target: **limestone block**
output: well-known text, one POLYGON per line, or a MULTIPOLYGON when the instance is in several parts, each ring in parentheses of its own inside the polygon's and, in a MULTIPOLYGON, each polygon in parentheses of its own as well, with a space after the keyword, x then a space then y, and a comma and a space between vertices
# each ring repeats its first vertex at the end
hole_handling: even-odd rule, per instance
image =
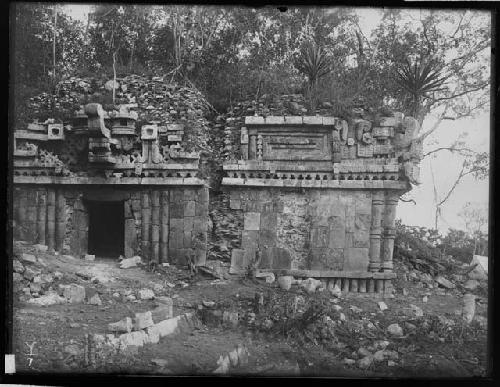
POLYGON ((155 324, 156 324, 164 320, 169 319, 173 317, 173 301, 171 298, 167 297, 163 297, 159 306, 151 311, 152 319, 155 324))
POLYGON ((232 249, 230 273, 233 274, 241 274, 245 273, 249 265, 254 261, 255 255, 255 250, 251 249, 232 249))
POLYGON ((237 210, 242 209, 242 204, 240 200, 236 200, 232 198, 230 200, 230 209, 234 209, 237 210))
POLYGON ((343 249, 317 248, 312 248, 309 253, 309 260, 310 270, 342 270, 344 262, 344 254, 343 249))
POLYGON ((255 230, 243 230, 242 233, 242 242, 241 244, 244 249, 250 248, 254 249, 257 249, 259 242, 259 231, 255 230))
POLYGON ((262 249, 261 257, 261 261, 259 265, 259 268, 287 269, 291 269, 291 262, 292 260, 290 252, 287 249, 278 247, 270 247, 268 248, 262 249))
POLYGON ((302 116, 285 116, 284 120, 285 122, 285 124, 297 124, 301 125, 303 122, 302 116))
POLYGON ((194 201, 188 201, 185 203, 184 210, 184 216, 186 217, 190 217, 195 216, 195 208, 196 202, 194 201))
POLYGON ((132 346, 136 346, 138 347, 144 345, 144 343, 148 341, 148 336, 145 331, 140 330, 142 331, 137 331, 123 334, 119 336, 120 344, 124 347, 132 346))
POLYGON ((335 117, 323 117, 323 125, 334 126, 336 124, 336 120, 335 117))
POLYGON ((270 247, 276 245, 277 235, 277 230, 275 229, 273 230, 260 230, 259 239, 259 245, 261 248, 265 248, 270 247))
POLYGON ((124 230, 124 252, 125 258, 131 258, 135 253, 138 248, 137 232, 135 223, 135 219, 125 219, 124 230))
POLYGON ((265 124, 265 122, 264 117, 258 116, 246 116, 245 119, 245 124, 248 125, 257 125, 257 124, 261 125, 265 124))
POLYGON ((369 258, 368 255, 368 248, 359 248, 353 247, 345 249, 345 253, 344 266, 343 270, 348 271, 367 271, 368 269, 369 258))
POLYGON ((244 230, 260 230, 260 216, 261 214, 257 212, 246 212, 244 216, 244 230))
POLYGON ((277 226, 277 214, 272 212, 265 212, 260 215, 260 229, 263 230, 276 230, 277 226))
POLYGON ((284 124, 284 117, 282 116, 269 116, 265 117, 265 124, 272 125, 280 125, 284 124))
POLYGON ((151 326, 155 324, 154 323, 152 318, 152 314, 151 310, 143 313, 135 313, 134 325, 134 329, 136 330, 140 330, 151 326))
POLYGON ((319 116, 304 116, 303 119, 303 123, 307 125, 323 125, 323 117, 319 116))
POLYGON ((329 231, 328 227, 318 226, 320 227, 313 227, 310 231, 310 239, 311 247, 314 248, 324 248, 328 246, 329 244, 329 231))

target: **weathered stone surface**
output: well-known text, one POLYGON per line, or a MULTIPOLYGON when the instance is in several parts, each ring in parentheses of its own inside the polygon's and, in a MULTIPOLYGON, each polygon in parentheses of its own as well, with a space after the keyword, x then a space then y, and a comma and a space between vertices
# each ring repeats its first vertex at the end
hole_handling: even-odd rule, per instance
POLYGON ((56 292, 48 292, 48 293, 37 298, 32 298, 28 300, 28 303, 34 304, 42 306, 46 306, 58 304, 63 304, 67 302, 65 298, 64 297, 60 297, 56 292))
POLYGON ((436 277, 435 281, 441 286, 448 289, 452 289, 456 287, 452 282, 441 276, 437 276, 439 277, 436 277))
POLYGON ((344 265, 343 270, 350 271, 367 271, 368 267, 369 260, 368 253, 368 248, 347 248, 345 254, 344 265))
POLYGON ((20 257, 19 257, 21 261, 31 263, 36 263, 37 261, 36 257, 34 255, 25 253, 22 253, 20 257))
POLYGON ((148 335, 143 331, 134 331, 136 332, 125 333, 119 336, 120 343, 125 347, 132 346, 136 346, 138 347, 143 346, 148 339, 148 335))
POLYGON ((127 317, 115 323, 112 323, 108 324, 108 330, 112 332, 116 332, 120 333, 125 332, 131 332, 133 327, 132 320, 130 317, 127 317))
POLYGON ((279 276, 277 281, 280 288, 284 290, 288 290, 290 289, 292 284, 293 278, 292 276, 279 276))
POLYGON ((476 280, 470 279, 466 281, 464 285, 464 288, 470 290, 474 290, 479 286, 479 282, 476 280))
POLYGON ((146 311, 148 312, 141 313, 137 313, 135 314, 134 323, 134 329, 136 330, 140 330, 154 325, 154 324, 151 311, 146 311))
POLYGON ((390 335, 394 336, 399 337, 403 336, 403 329, 396 323, 392 324, 390 324, 387 329, 387 331, 390 335))
POLYGON ((72 284, 68 285, 59 285, 59 289, 63 291, 61 292, 68 302, 74 304, 79 303, 83 303, 83 302, 85 298, 85 287, 82 286, 77 284, 72 284))
POLYGON ((19 260, 15 259, 13 261, 13 271, 16 273, 22 274, 24 272, 25 268, 21 262, 19 260))
POLYGON ((169 302, 163 301, 162 302, 159 306, 151 311, 152 317, 152 319, 155 324, 167 319, 169 319, 173 317, 173 302, 171 298, 167 298, 170 300, 169 302))
POLYGON ((144 288, 145 289, 140 289, 137 293, 137 295, 138 299, 145 300, 154 299, 155 297, 155 296, 154 292, 150 289, 144 288))
POLYGON ((87 254, 86 254, 84 258, 84 260, 89 261, 94 261, 95 259, 95 255, 87 254))
POLYGON ((255 230, 243 230, 242 233, 242 239, 241 245, 243 249, 257 249, 259 244, 259 238, 260 234, 259 231, 255 230))
POLYGON ((131 258, 123 259, 120 263, 120 267, 121 269, 125 269, 133 267, 136 267, 140 262, 141 264, 141 257, 139 256, 135 256, 131 258))
POLYGON ((292 261, 290 253, 287 249, 283 248, 273 247, 262 249, 261 255, 261 259, 259 264, 259 268, 264 269, 264 268, 283 269, 291 269, 291 261, 292 261))
POLYGON ((462 316, 465 322, 470 323, 471 323, 474 318, 476 305, 475 306, 475 302, 476 296, 472 294, 465 294, 463 298, 462 316))
POLYGON ((260 213, 256 212, 246 212, 244 216, 244 230, 260 230, 260 213))

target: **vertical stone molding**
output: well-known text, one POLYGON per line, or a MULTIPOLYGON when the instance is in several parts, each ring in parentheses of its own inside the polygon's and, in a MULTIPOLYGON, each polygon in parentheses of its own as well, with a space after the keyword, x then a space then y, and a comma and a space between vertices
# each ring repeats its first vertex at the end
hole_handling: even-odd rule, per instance
POLYGON ((157 190, 153 190, 151 193, 151 258, 154 262, 159 263, 159 244, 160 222, 160 192, 157 190))
POLYGON ((47 196, 47 189, 40 189, 37 193, 37 243, 44 245, 46 244, 46 214, 47 210, 46 206, 47 196))
POLYGON ((17 210, 18 224, 18 237, 22 240, 26 240, 26 227, 28 222, 27 215, 27 192, 23 190, 16 190, 14 195, 18 196, 18 203, 17 201, 18 206, 17 210))
POLYGON ((164 263, 168 262, 168 245, 169 223, 169 191, 165 190, 161 192, 160 201, 161 208, 160 209, 160 262, 164 263))
POLYGON ((56 193, 55 217, 56 221, 55 250, 62 251, 63 249, 66 227, 66 222, 65 199, 64 194, 62 190, 58 189, 56 193))
POLYGON ((372 220, 370 232, 370 259, 369 263, 368 270, 372 272, 378 272, 381 267, 381 243, 382 223, 384 212, 384 191, 375 191, 373 195, 372 204, 372 220))
POLYGON ((46 236, 46 240, 48 248, 51 251, 55 249, 55 223, 56 225, 55 216, 55 208, 56 194, 54 189, 49 188, 47 194, 47 213, 46 236))
POLYGON ((393 192, 386 192, 384 220, 383 225, 384 225, 383 238, 382 261, 381 269, 382 268, 384 272, 391 272, 393 268, 393 260, 392 262, 395 234, 395 221, 396 209, 398 201, 399 195, 393 192))
POLYGON ((151 216, 151 212, 149 192, 144 190, 141 194, 141 240, 141 244, 142 256, 146 258, 150 259, 150 236, 151 216))

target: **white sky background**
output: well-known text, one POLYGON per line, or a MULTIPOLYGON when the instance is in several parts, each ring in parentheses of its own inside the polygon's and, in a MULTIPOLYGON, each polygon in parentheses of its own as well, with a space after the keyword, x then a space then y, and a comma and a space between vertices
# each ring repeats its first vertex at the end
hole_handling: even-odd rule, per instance
MULTIPOLYGON (((460 170, 463 158, 447 151, 437 152, 436 157, 428 157, 420 164, 422 184, 412 190, 409 196, 415 200, 417 204, 399 202, 397 216, 403 220, 403 224, 430 227, 434 227, 434 199, 433 186, 430 163, 432 164, 439 197, 441 197, 449 190, 460 170)), ((433 149, 438 146, 450 145, 461 133, 466 133, 467 145, 472 149, 478 151, 489 151, 490 119, 488 111, 474 118, 463 119, 455 121, 444 121, 437 130, 430 137, 426 143, 436 140, 438 145, 424 146, 424 153, 433 149)), ((489 201, 489 180, 477 181, 468 175, 457 187, 453 194, 442 208, 442 219, 438 223, 438 227, 441 232, 446 232, 449 227, 463 229, 465 224, 458 214, 467 202, 471 202, 488 205, 489 201)), ((360 25, 365 35, 369 36, 380 21, 382 13, 380 9, 365 7, 358 8, 356 12, 360 18, 360 25)), ((73 18, 86 22, 87 16, 90 9, 89 5, 75 4, 66 4, 61 7, 63 11, 73 18)), ((430 117, 424 121, 424 131, 431 128, 434 120, 430 117)))

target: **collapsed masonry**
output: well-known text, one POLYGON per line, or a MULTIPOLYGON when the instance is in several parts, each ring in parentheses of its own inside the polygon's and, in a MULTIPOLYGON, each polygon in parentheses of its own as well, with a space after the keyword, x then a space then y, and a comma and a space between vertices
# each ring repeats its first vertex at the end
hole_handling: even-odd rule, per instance
POLYGON ((206 257, 208 202, 208 189, 199 175, 199 153, 184 151, 183 144, 185 140, 183 124, 171 123, 161 126, 154 123, 143 125, 138 131, 136 105, 121 105, 115 110, 104 111, 100 104, 90 102, 77 112, 71 126, 49 120, 43 123, 34 122, 24 130, 16 130, 14 134, 14 193, 13 197, 14 215, 14 238, 48 245, 49 249, 81 256, 88 253, 106 257, 139 255, 154 262, 188 263, 204 264, 206 257))
POLYGON ((244 226, 241 236, 241 249, 233 249, 231 268, 232 272, 244 272, 249 266, 286 275, 321 278, 333 286, 338 285, 343 291, 391 293, 391 279, 395 277, 392 260, 395 231, 395 212, 399 196, 410 189, 418 179, 418 163, 421 158, 421 144, 413 140, 419 128, 416 120, 398 113, 388 117, 380 117, 370 120, 354 117, 348 121, 332 117, 308 116, 248 116, 241 128, 241 138, 234 148, 239 149, 240 160, 226 161, 224 165, 223 188, 230 193, 230 209, 242 213, 244 226))

